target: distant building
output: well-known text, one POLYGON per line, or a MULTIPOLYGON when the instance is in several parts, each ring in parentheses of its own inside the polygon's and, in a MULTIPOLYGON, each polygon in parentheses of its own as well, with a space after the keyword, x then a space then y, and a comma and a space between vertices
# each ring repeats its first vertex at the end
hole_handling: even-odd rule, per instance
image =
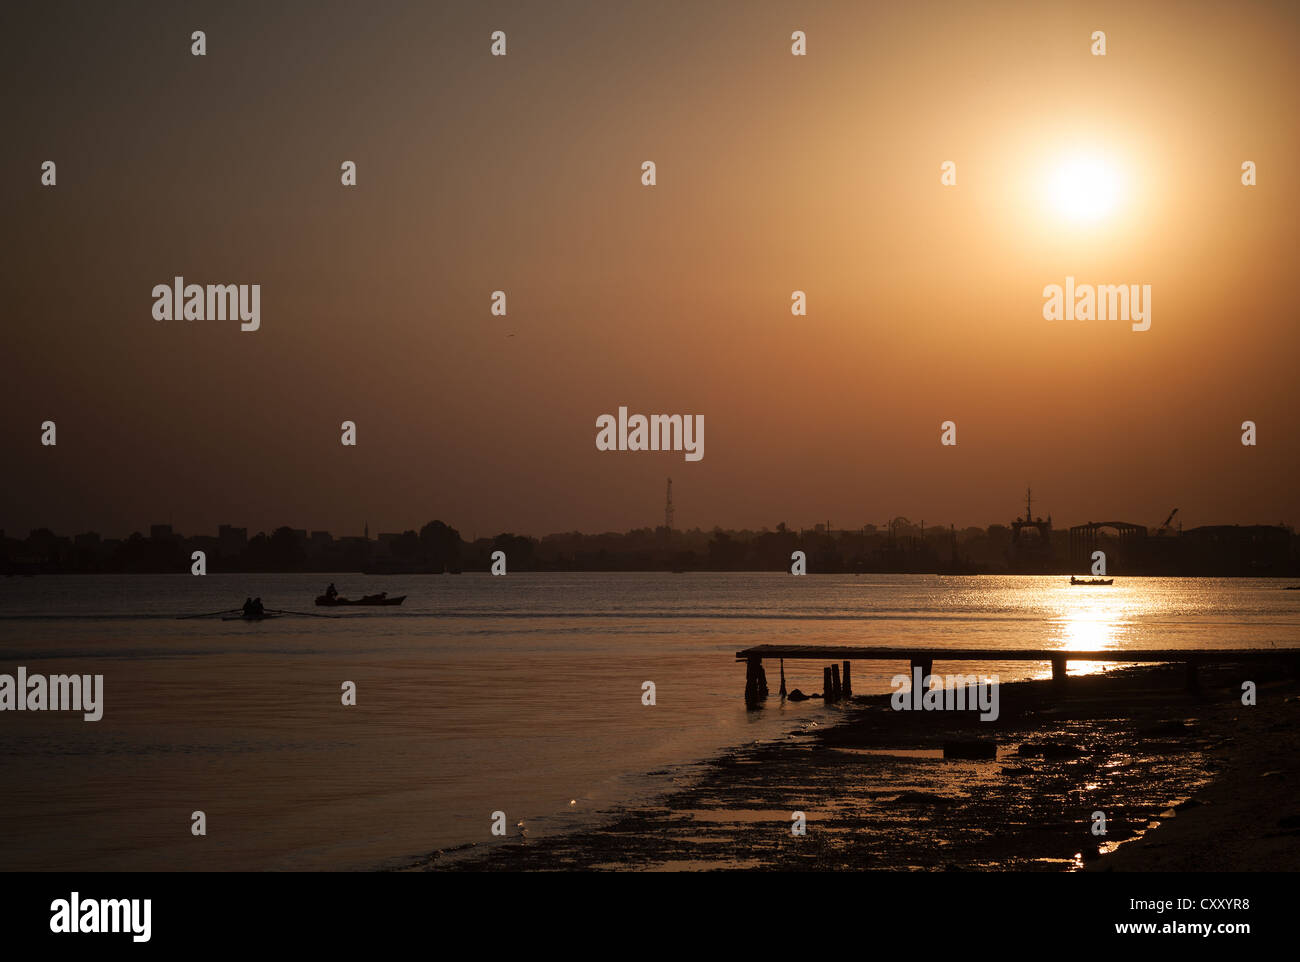
POLYGON ((237 557, 246 549, 248 541, 247 528, 238 528, 227 525, 220 525, 218 531, 219 552, 222 557, 227 558, 237 557))
POLYGON ((394 547, 404 536, 400 533, 392 532, 388 533, 380 532, 377 536, 377 540, 373 545, 371 556, 372 560, 385 560, 393 558, 395 554, 394 547))
POLYGON ((319 559, 324 557, 328 554, 333 542, 332 535, 327 531, 309 531, 306 546, 308 557, 314 559, 319 559))
POLYGON ((1185 530, 1180 537, 1183 567, 1199 574, 1250 575, 1268 576, 1285 574, 1290 569, 1292 532, 1285 527, 1266 525, 1212 525, 1185 530))
POLYGON ((195 550, 201 550, 209 560, 220 555, 220 545, 219 538, 209 535, 205 536, 195 536, 187 539, 186 551, 191 552, 195 550))
POLYGON ((1010 525, 1012 535, 1008 553, 1008 564, 1010 571, 1018 573, 1042 573, 1051 570, 1054 564, 1053 549, 1053 532, 1051 514, 1045 520, 1032 514, 1032 490, 1026 489, 1026 512, 1024 517, 1017 517, 1010 525))
POLYGON ((52 531, 46 528, 32 530, 27 539, 27 547, 36 558, 42 561, 57 563, 64 555, 67 549, 71 547, 71 539, 55 535, 52 531))
POLYGON ((369 563, 372 544, 367 538, 350 536, 337 539, 334 544, 337 549, 337 556, 342 566, 352 570, 369 563))

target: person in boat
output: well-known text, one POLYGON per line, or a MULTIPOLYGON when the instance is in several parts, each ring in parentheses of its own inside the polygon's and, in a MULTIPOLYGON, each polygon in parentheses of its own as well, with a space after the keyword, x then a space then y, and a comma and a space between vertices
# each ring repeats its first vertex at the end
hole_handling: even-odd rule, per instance
POLYGON ((261 617, 266 613, 260 596, 253 600, 252 605, 252 610, 251 614, 255 617, 261 617))
POLYGON ((254 608, 252 598, 247 596, 243 605, 242 612, 245 617, 250 617, 253 613, 254 608))
POLYGON ((334 583, 331 582, 325 592, 325 596, 328 600, 333 601, 337 599, 339 593, 334 583))

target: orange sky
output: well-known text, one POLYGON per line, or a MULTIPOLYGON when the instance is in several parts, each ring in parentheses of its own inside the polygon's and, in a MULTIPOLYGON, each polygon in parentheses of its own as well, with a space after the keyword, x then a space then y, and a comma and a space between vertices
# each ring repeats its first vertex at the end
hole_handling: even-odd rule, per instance
POLYGON ((19 536, 37 525, 121 534, 169 519, 187 534, 235 525, 389 531, 443 518, 466 534, 620 529, 660 523, 665 477, 673 476, 678 527, 880 523, 898 513, 929 524, 1006 522, 1019 511, 1026 481, 1059 525, 1102 517, 1155 525, 1177 504, 1185 524, 1297 521, 1297 212, 1300 16, 1292 5, 817 4, 731 3, 484 5, 206 4, 181 12, 164 3, 122 11, 36 3, 14 11, 2 53, 15 74, 0 171, 5 230, 5 398, 0 437, 6 467, 0 526, 19 536), (153 321, 151 289, 181 273, 189 282, 262 284, 262 330, 216 321, 153 321), (1135 334, 1124 321, 1043 321, 1042 287, 1070 275, 1083 283, 1152 285, 1152 329, 1135 334), (597 452, 595 419, 623 405, 633 412, 705 415, 706 454, 597 452), (1088 226, 1066 221, 1043 199, 1042 184, 1063 162, 1102 151, 1127 185, 1115 212, 1088 226), (191 30, 207 30, 208 56, 189 55, 191 30), (358 187, 339 186, 341 161, 358 163, 358 187), (507 57, 488 55, 493 29, 508 33, 507 57), (342 420, 358 423, 358 447, 339 445, 342 420), (40 163, 58 162, 58 186, 40 187, 40 163), (808 33, 808 57, 790 56, 792 30, 808 33), (494 289, 508 292, 508 317, 488 313, 494 289), (44 419, 58 422, 57 448, 39 445, 44 419), (939 424, 957 422, 958 446, 940 447, 939 424), (789 314, 794 289, 808 292, 808 317, 789 314), (658 185, 640 186, 641 161, 657 162, 658 185), (957 162, 957 187, 939 185, 942 161, 957 162), (1244 419, 1258 423, 1258 447, 1240 445, 1244 419), (1108 56, 1091 56, 1089 35, 1106 30, 1108 56), (1241 161, 1258 164, 1258 186, 1240 185, 1241 161))

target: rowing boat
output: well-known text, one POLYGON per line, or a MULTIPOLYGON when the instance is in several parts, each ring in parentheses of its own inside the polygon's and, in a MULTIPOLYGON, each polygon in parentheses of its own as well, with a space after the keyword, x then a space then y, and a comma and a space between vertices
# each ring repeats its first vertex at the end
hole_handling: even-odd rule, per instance
POLYGON ((281 617, 281 615, 273 613, 265 613, 260 615, 252 614, 245 615, 243 614, 231 615, 222 617, 222 621, 233 621, 237 620, 252 621, 258 621, 281 617))
POLYGON ((1076 586, 1109 586, 1113 584, 1113 579, 1098 579, 1086 580, 1077 578, 1072 575, 1070 584, 1076 586))

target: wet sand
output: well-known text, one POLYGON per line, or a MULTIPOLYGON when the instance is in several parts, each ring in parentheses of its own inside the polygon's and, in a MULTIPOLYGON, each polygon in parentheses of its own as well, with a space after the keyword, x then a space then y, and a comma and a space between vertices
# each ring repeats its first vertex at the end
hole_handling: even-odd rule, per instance
POLYGON ((1292 870, 1300 868, 1300 803, 1296 796, 1300 735, 1300 686, 1284 664, 1201 667, 1199 693, 1188 692, 1181 665, 1144 666, 1070 678, 1063 690, 1046 680, 1001 685, 999 719, 984 722, 973 712, 893 711, 885 694, 843 703, 838 724, 802 728, 780 741, 732 750, 681 776, 680 787, 646 804, 611 811, 598 829, 533 838, 511 823, 508 837, 431 853, 399 868, 419 870, 702 870, 715 869, 828 870, 1292 870), (944 757, 944 744, 966 746, 996 742, 996 759, 962 760, 944 757), (1258 705, 1241 705, 1241 683, 1248 678, 1258 684, 1258 705), (806 835, 791 834, 795 811, 806 815, 806 835), (1094 812, 1105 812, 1106 834, 1093 834, 1094 812))
POLYGON ((1214 772, 1213 780, 1158 828, 1087 868, 1094 871, 1300 871, 1300 684, 1260 685, 1258 704, 1253 709, 1241 706, 1239 695, 1224 704, 1214 722, 1222 734, 1208 753, 1207 763, 1214 772))

